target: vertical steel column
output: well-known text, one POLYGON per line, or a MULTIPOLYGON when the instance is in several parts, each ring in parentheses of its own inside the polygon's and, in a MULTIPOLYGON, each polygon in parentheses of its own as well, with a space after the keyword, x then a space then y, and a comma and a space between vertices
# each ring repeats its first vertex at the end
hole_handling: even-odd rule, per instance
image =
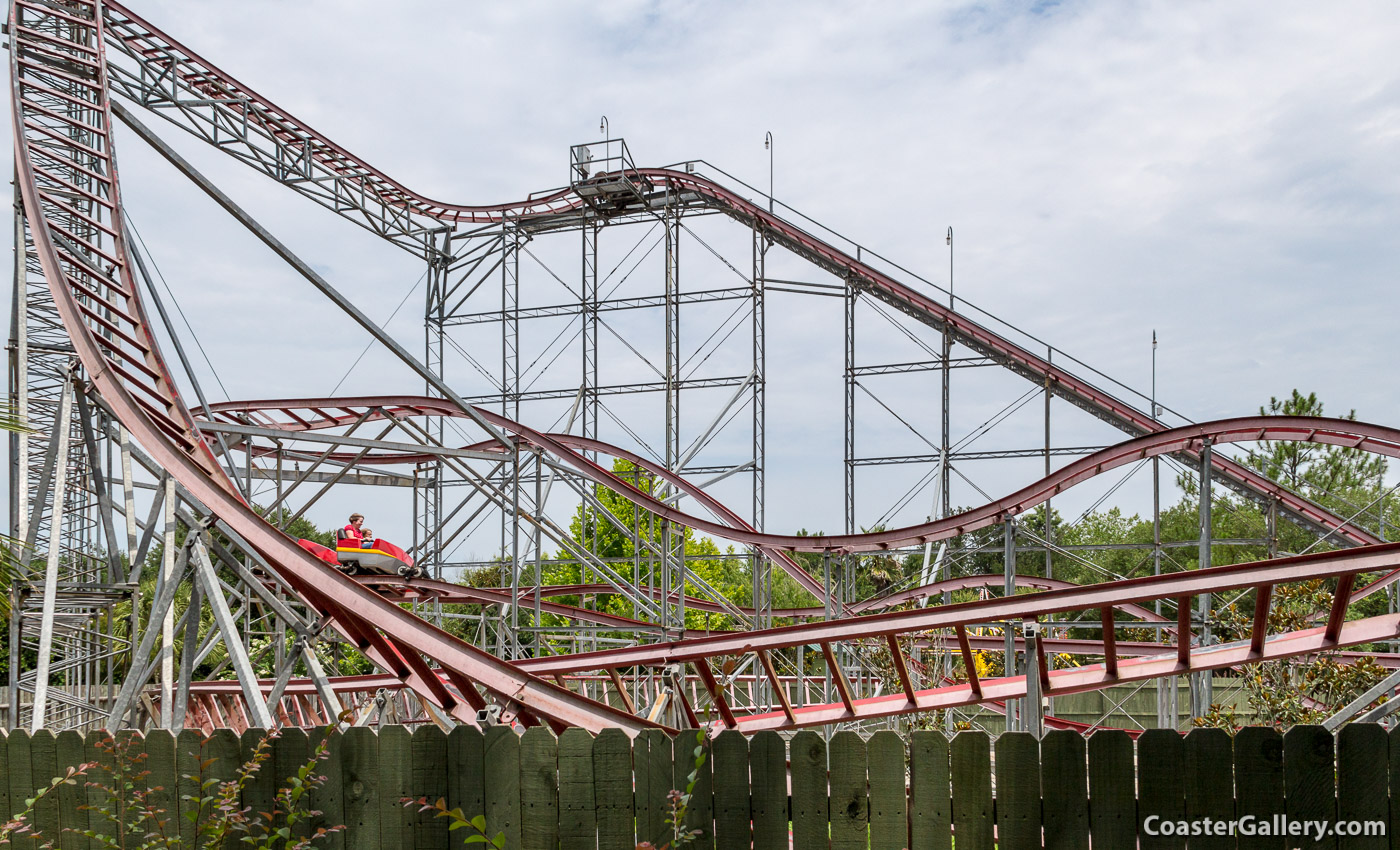
MULTIPOLYGON (((582 365, 581 434, 588 439, 597 439, 598 427, 598 388, 599 382, 598 345, 598 246, 600 226, 596 219, 588 218, 581 227, 582 241, 582 298, 580 307, 582 323, 581 344, 582 365)), ((587 458, 596 459, 596 452, 584 452, 587 458)))
MULTIPOLYGON (((1052 397, 1050 377, 1047 373, 1044 384, 1044 474, 1047 478, 1051 472, 1051 405, 1052 397)), ((1045 547, 1044 574, 1047 579, 1053 578, 1053 562, 1052 553, 1054 538, 1052 500, 1047 498, 1044 505, 1044 543, 1045 547)), ((1041 723, 1040 717, 1042 713, 1038 699, 1033 714, 1036 724, 1041 723)), ((1045 700, 1049 711, 1053 716, 1054 710, 1054 701, 1052 696, 1045 700)), ((1053 668, 1054 655, 1047 655, 1045 663, 1053 668)), ((1047 360, 1053 359, 1053 349, 1047 348, 1047 360)), ((1035 732, 1039 738, 1041 730, 1038 725, 1035 732)))
MULTIPOLYGON (((766 418, 765 378, 766 368, 765 284, 767 240, 755 218, 752 234, 752 318, 753 378, 751 386, 752 422, 752 460, 753 464, 752 493, 752 523, 756 530, 763 531, 765 518, 766 418)), ((751 573, 753 581, 754 628, 765 628, 772 625, 772 588, 771 565, 765 556, 755 550, 751 558, 751 573)), ((766 693, 767 684, 764 679, 756 678, 759 692, 766 693)))
MULTIPOLYGON (((941 434, 940 451, 942 460, 940 473, 941 482, 942 518, 951 514, 951 503, 950 492, 951 480, 950 389, 952 336, 950 327, 945 323, 943 327, 942 339, 941 390, 941 434)), ((954 310, 956 305, 953 282, 953 230, 951 226, 947 229, 947 243, 949 250, 949 309, 954 310)))
MULTIPOLYGON (((174 649, 174 630, 175 624, 174 605, 167 607, 161 620, 160 647, 160 691, 162 700, 160 722, 162 728, 172 729, 175 678, 174 649)), ((176 534, 176 489, 174 477, 167 476, 164 480, 164 505, 161 572, 162 583, 175 582, 176 534)))
POLYGON ((846 282, 846 294, 844 300, 844 500, 844 530, 847 535, 855 532, 855 391, 855 307, 859 294, 853 279, 848 278, 846 282))
POLYGON ((680 223, 679 207, 673 203, 668 203, 665 215, 665 371, 665 459, 667 468, 674 472, 680 472, 675 468, 679 455, 679 443, 678 422, 680 402, 679 397, 680 341, 678 308, 680 223))
MULTIPOLYGON (((1198 569, 1208 568, 1212 562, 1212 444, 1208 437, 1203 443, 1201 454, 1200 497, 1199 509, 1200 521, 1200 531, 1198 553, 1198 569)), ((1212 676, 1211 671, 1202 671, 1192 675, 1192 717, 1200 717, 1209 712, 1213 697, 1212 676)), ((1199 597, 1198 609, 1199 625, 1198 631, 1200 645, 1205 646, 1211 643, 1210 619, 1212 603, 1212 594, 1203 592, 1199 597)))
MULTIPOLYGON (((502 415, 518 421, 520 417, 519 354, 519 260, 520 234, 517 226, 506 217, 502 223, 502 415)), ((513 444, 508 469, 507 494, 510 500, 509 508, 502 514, 502 549, 509 561, 512 598, 509 604, 509 622, 501 624, 508 635, 505 642, 510 657, 518 657, 520 644, 518 635, 519 619, 518 601, 521 569, 520 524, 521 453, 518 441, 513 444)))
MULTIPOLYGON (((11 328, 9 343, 8 397, 11 410, 21 423, 28 423, 28 373, 30 367, 28 353, 28 303, 25 297, 27 276, 26 222, 20 197, 17 192, 14 199, 14 259, 11 328)), ((29 500, 29 439, 16 431, 9 435, 11 465, 9 486, 10 498, 10 536, 17 540, 26 540, 29 500)), ((15 713, 15 703, 11 701, 11 718, 15 713)))
POLYGON ((541 606, 541 598, 543 582, 542 571, 542 521, 544 517, 544 492, 542 452, 536 448, 531 453, 534 469, 534 510, 537 521, 532 524, 533 536, 532 545, 534 560, 534 601, 533 608, 534 644, 533 651, 536 656, 542 655, 543 641, 541 606))
MULTIPOLYGON (((1175 729, 1177 725, 1177 701, 1179 685, 1176 675, 1157 679, 1155 685, 1157 700, 1157 728, 1175 729)), ((1161 574, 1162 558, 1160 488, 1160 470, 1159 457, 1153 456, 1152 461, 1153 499, 1153 547, 1152 552, 1154 577, 1161 574)), ((1162 612, 1162 600, 1156 600, 1154 604, 1155 613, 1160 616, 1162 612)), ((1159 642, 1165 635, 1159 629, 1158 634, 1159 642)))
MULTIPOLYGON (((665 216, 665 397, 665 459, 667 469, 679 473, 680 459, 679 433, 681 364, 679 302, 680 205, 669 195, 665 216)), ((684 630, 684 621, 674 621, 670 608, 670 597, 673 592, 682 598, 685 594, 683 536, 676 534, 670 521, 662 520, 662 563, 664 627, 673 625, 677 629, 684 630), (679 538, 680 553, 674 549, 679 538)))
MULTIPOLYGON (((1052 398, 1050 377, 1047 373, 1044 383, 1044 474, 1047 478, 1051 472, 1051 402, 1052 398)), ((1045 578, 1053 578, 1052 549, 1054 537, 1052 518, 1052 499, 1046 498, 1044 505, 1044 541, 1045 547, 1044 571, 1045 578)), ((1053 351, 1047 351, 1047 360, 1052 357, 1053 351)))
MULTIPOLYGON (((442 380, 446 381, 444 356, 446 307, 446 295, 452 256, 450 228, 443 228, 438 234, 430 235, 425 243, 427 270, 427 307, 428 319, 425 323, 425 361, 430 373, 442 380)), ((423 538, 416 542, 415 561, 437 579, 442 580, 441 526, 444 480, 442 464, 435 462, 421 482, 424 488, 421 501, 423 538)), ((445 435, 445 423, 442 417, 429 417, 426 424, 432 439, 442 446, 445 435)), ((431 386, 424 388, 428 394, 436 394, 431 386)), ((415 506, 421 503, 415 492, 415 506)), ((415 487, 421 481, 415 477, 415 487)))
MULTIPOLYGON (((30 367, 28 353, 28 325, 26 223, 21 199, 16 192, 13 203, 15 232, 11 328, 9 343, 8 399, 12 410, 21 424, 29 421, 27 380, 30 367)), ((9 436, 11 466, 9 470, 10 516, 9 528, 11 538, 21 541, 26 540, 29 511, 29 437, 13 431, 9 436)), ((18 708, 20 643, 19 616, 22 605, 18 582, 12 582, 7 590, 11 614, 8 625, 8 638, 7 729, 19 728, 18 708)), ((15 552, 17 561, 24 562, 29 558, 22 548, 15 552)))
MULTIPOLYGON (((582 419, 580 432, 585 438, 598 439, 599 374, 598 351, 598 248, 600 225, 597 219, 586 215, 580 229, 582 237, 581 334, 581 361, 582 365, 580 411, 582 419)), ((598 552, 598 518, 595 509, 590 505, 584 504, 582 531, 585 539, 579 541, 595 556, 598 552)), ((589 567, 580 562, 580 582, 590 582, 589 567)), ((584 457, 596 463, 598 453, 585 450, 584 457)), ((596 485, 585 484, 597 495, 596 485)))
MULTIPOLYGON (((1003 550, 1004 596, 1009 598, 1015 595, 1015 530, 1014 521, 1008 518, 1003 525, 1003 550)), ((1012 624, 1008 622, 1004 628, 1005 647, 1004 652, 1004 675, 1009 677, 1017 674, 1015 639, 1012 624)), ((1016 731, 1020 729, 1019 718, 1019 700, 1009 698, 1005 704, 1006 731, 1016 731)))
MULTIPOLYGON (((34 733, 44 727, 56 614, 62 537, 60 530, 63 526, 68 471, 63 461, 67 457, 71 432, 72 390, 65 384, 60 401, 55 433, 57 462, 53 468, 54 479, 52 488, 53 510, 46 563, 38 646, 34 698, 32 709, 30 731, 34 733)), ((19 669, 17 665, 10 670, 11 679, 18 679, 19 669)), ((11 704, 11 712, 18 715, 18 702, 11 704)), ((11 612, 12 619, 20 617, 22 612, 15 610, 11 612)))

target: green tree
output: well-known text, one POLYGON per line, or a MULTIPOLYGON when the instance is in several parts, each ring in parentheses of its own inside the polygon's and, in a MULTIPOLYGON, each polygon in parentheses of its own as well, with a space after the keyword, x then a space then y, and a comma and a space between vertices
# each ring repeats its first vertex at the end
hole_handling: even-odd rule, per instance
MULTIPOLYGON (((662 518, 639 507, 618 492, 598 486, 594 491, 598 502, 612 519, 581 503, 569 525, 572 537, 605 559, 614 559, 617 571, 625 575, 635 573, 642 585, 660 586, 660 559, 656 554, 664 550, 668 525, 662 518)), ((699 535, 692 529, 678 524, 670 524, 671 546, 683 551, 687 574, 706 583, 727 599, 742 605, 750 604, 752 599, 751 573, 745 559, 734 558, 734 547, 721 548, 712 538, 699 535)), ((624 459, 615 459, 612 472, 645 494, 661 496, 664 483, 649 472, 624 459)), ((731 628, 735 625, 728 616, 706 614, 690 610, 686 616, 687 628, 731 628)), ((545 575, 545 584, 577 583, 582 569, 575 561, 553 566, 545 575)), ((600 601, 610 612, 635 617, 634 606, 619 595, 613 594, 600 601)), ((686 593, 693 595, 700 594, 699 582, 687 581, 686 593)))
MULTIPOLYGON (((1247 451, 1245 461, 1250 467, 1297 492, 1347 516, 1357 509, 1356 500, 1376 496, 1388 469, 1387 458, 1360 449, 1302 442, 1275 442, 1247 451)), ((1268 405, 1260 408, 1260 414, 1267 416, 1324 416, 1324 406, 1315 393, 1303 395, 1295 388, 1288 399, 1271 398, 1268 405)), ((1356 420, 1356 412, 1352 408, 1342 419, 1356 420)))

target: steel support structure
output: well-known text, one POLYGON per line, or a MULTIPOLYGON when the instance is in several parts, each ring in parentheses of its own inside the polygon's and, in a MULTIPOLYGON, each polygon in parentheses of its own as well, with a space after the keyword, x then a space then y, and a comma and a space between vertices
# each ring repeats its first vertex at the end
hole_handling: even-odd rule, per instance
POLYGON ((1009 728, 1045 725, 1040 697, 1180 674, 1193 676, 1193 713, 1209 710, 1209 670, 1397 638, 1395 614, 1347 621, 1347 605, 1400 576, 1400 556, 1375 533, 1278 486, 1216 450, 1223 443, 1277 439, 1331 443, 1400 457, 1400 431, 1357 423, 1258 417, 1168 429, 1128 388, 952 299, 951 264, 947 307, 929 283, 775 202, 755 205, 738 182, 697 167, 637 169, 621 139, 574 147, 568 186, 495 207, 441 204, 398 185, 115 2, 15 0, 10 17, 19 196, 9 398, 41 432, 11 439, 12 530, 30 544, 12 597, 12 670, 32 646, 38 661, 11 683, 11 721, 26 727, 218 723, 219 705, 191 676, 232 674, 237 684, 224 707, 245 727, 332 719, 350 701, 361 718, 419 713, 439 723, 475 722, 481 710, 512 723, 641 728, 695 721, 697 707, 740 730, 892 721, 910 713, 995 701, 1005 706, 1009 728), (201 404, 198 419, 184 403, 157 345, 121 212, 111 135, 114 115, 422 378, 430 396, 201 404), (482 630, 476 646, 444 633, 401 606, 460 597, 360 584, 323 566, 245 504, 254 480, 275 479, 279 511, 305 481, 323 485, 296 498, 301 516, 333 485, 367 477, 415 486, 414 552, 438 574, 477 518, 499 517, 503 585, 461 596, 482 630), (811 537, 765 533, 767 293, 773 290, 843 298, 844 533, 811 537), (426 349, 421 362, 118 103, 114 92, 427 262, 426 349), (1162 575, 1160 531, 1150 547, 1155 576, 1018 595, 1019 588, 1051 585, 1057 544, 1049 500, 1102 472, 1166 455, 1201 470, 1200 570, 1162 575), (854 618, 872 566, 948 540, 943 580, 889 588, 889 598, 952 593, 968 533, 1002 527, 1001 597, 854 618), (1216 481, 1354 551, 1212 569, 1211 487, 1216 481), (999 420, 974 428, 952 415, 951 370, 974 367, 1011 371, 1044 398, 1044 443, 1014 448, 971 446, 999 420), (1253 590, 1265 606, 1274 585, 1306 577, 1339 582, 1319 629, 1214 644, 1212 600, 1222 589, 1253 590), (857 500, 857 468, 918 465, 938 493, 928 521, 893 529, 857 500), (417 702, 341 697, 311 647, 316 640, 342 641, 363 653, 417 702), (748 546, 752 605, 725 598, 687 568, 685 541, 694 532, 748 546), (1020 491, 953 515, 953 474, 975 487, 970 462, 1041 459, 1045 477, 1020 491), (702 305, 736 301, 753 360, 747 377, 707 372, 702 305), (915 384, 933 370, 941 376, 940 435, 927 435, 862 379, 893 374, 915 384), (581 380, 539 379, 531 322, 577 318, 581 380), (641 273, 647 292, 616 294, 633 269, 628 251, 611 271, 603 231, 632 232, 660 229, 662 274, 641 273), (858 392, 906 426, 929 451, 862 456, 858 392), (1124 431, 1131 439, 1102 449, 1051 443, 1054 397, 1124 431), (1105 659, 1078 669, 1048 669, 1043 650, 1069 640, 1055 631, 1089 608, 1106 612, 1100 641, 1083 654, 1105 659), (633 617, 550 600, 546 560, 577 564, 580 584, 628 599, 633 617), (139 589, 144 567, 153 594, 124 675, 112 662, 111 607, 139 589), (857 322, 887 321, 923 351, 911 362, 861 364, 856 351, 880 340, 857 322), (747 262, 726 260, 695 229, 720 215, 737 222, 750 240, 747 262), (548 493, 557 479, 586 506, 583 541, 551 516, 548 493), (577 284, 535 249, 577 228, 582 236, 577 284), (804 612, 773 610, 771 569, 778 568, 821 603, 804 612), (718 502, 691 479, 752 478, 744 516, 718 502), (1159 630, 1161 651, 1118 645, 1115 609, 1159 630), (776 247, 840 282, 832 284, 772 279, 776 247), (499 372, 453 336, 474 325, 501 334, 499 372), (691 285, 705 248, 744 281, 742 286, 691 285), (1006 675, 980 682, 972 653, 998 632, 1006 675), (659 315, 662 339, 645 342, 610 325, 611 315, 659 315), (599 352, 611 334, 660 380, 619 369, 599 352), (702 453, 734 421, 750 428, 739 458, 702 453), (956 651, 968 681, 948 684, 928 674, 924 649, 938 649, 946 673, 956 651), (632 540, 631 564, 598 551, 604 521, 632 540), (528 426, 543 405, 572 402, 562 433, 528 426), (660 409, 659 424, 610 409, 611 399, 634 396, 660 409), (603 512, 599 487, 633 503, 632 527, 603 512), (756 630, 739 638, 707 632, 712 613, 756 630), (457 446, 443 426, 453 416, 475 428, 472 445, 457 446), (1044 552, 1043 576, 1017 575, 1018 554, 1044 552), (479 392, 459 393, 467 385, 454 351, 488 380, 479 392), (536 265, 570 294, 540 301, 539 276, 536 265), (726 690, 737 675, 753 676, 746 706, 726 690), (738 666, 716 678, 706 659, 732 654, 738 666), (641 489, 609 470, 609 458, 628 462, 641 489), (603 430, 623 433, 636 452, 599 439, 603 430), (701 391, 733 392, 715 414, 701 391), (372 439, 352 432, 375 419, 386 423, 372 439), (820 578, 792 553, 818 553, 820 578), (564 617, 575 637, 545 626, 545 617, 564 617), (877 670, 871 659, 887 650, 894 670, 877 670), (1357 575, 1377 572, 1383 580, 1356 588, 1357 575), (1017 517, 1041 508, 1045 527, 1017 517), (659 368, 637 346, 662 352, 659 368), (19 693, 34 693, 25 717, 19 693))

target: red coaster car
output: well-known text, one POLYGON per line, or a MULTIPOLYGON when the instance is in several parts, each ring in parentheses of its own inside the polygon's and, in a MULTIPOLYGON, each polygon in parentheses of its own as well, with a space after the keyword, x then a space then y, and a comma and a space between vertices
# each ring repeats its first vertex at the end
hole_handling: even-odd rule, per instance
POLYGON ((327 563, 334 566, 351 575, 362 574, 396 575, 409 579, 423 576, 425 571, 414 566, 413 558, 400 548, 383 539, 361 540, 351 538, 340 541, 336 550, 303 538, 298 540, 300 546, 327 563))

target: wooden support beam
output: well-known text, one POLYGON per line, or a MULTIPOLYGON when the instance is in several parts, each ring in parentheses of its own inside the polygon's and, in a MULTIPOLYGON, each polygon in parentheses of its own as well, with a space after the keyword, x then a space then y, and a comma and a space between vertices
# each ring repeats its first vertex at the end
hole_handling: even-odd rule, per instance
POLYGON ((1355 574, 1348 574, 1339 577, 1325 632, 1325 638, 1329 641, 1335 641, 1340 633, 1341 627, 1345 619, 1346 610, 1351 594, 1351 590, 1355 580, 1355 574))
POLYGON ((837 660, 832 645, 828 642, 822 642, 821 646, 828 666, 828 670, 836 686, 843 705, 848 713, 855 714, 855 709, 853 699, 849 684, 840 665, 837 660))
POLYGON ((975 659, 964 626, 955 626, 955 630, 960 647, 971 690, 975 697, 981 698, 982 690, 976 667, 975 659))
POLYGON ((906 660, 899 645, 897 636, 889 633, 886 637, 897 674, 906 697, 911 704, 916 704, 915 690, 909 673, 906 660))
POLYGON ((1178 621, 1177 636, 1177 653, 1179 663, 1189 668, 1190 662, 1191 633, 1190 626, 1190 616, 1191 596, 1177 598, 1177 617, 1178 621))
POLYGON ((759 649, 756 654, 772 686, 780 707, 789 723, 796 723, 794 712, 785 690, 768 653, 759 649))
POLYGON ((1273 585, 1261 585, 1256 592, 1255 608, 1251 638, 1251 653, 1256 655, 1262 653, 1267 634, 1268 620, 1273 589, 1273 585))
POLYGON ((1101 616, 1103 639, 1105 655, 1105 670, 1110 676, 1117 677, 1118 673, 1118 660, 1116 648, 1116 637, 1114 623, 1114 607, 1106 606, 1101 609, 1101 616))
POLYGON ((737 724, 734 715, 707 662, 703 659, 696 659, 693 663, 697 672, 719 713, 726 728, 735 728, 737 724))
POLYGON ((631 696, 627 690, 617 670, 610 667, 607 671, 609 678, 616 691, 623 702, 628 713, 635 715, 637 712, 635 704, 631 696))

